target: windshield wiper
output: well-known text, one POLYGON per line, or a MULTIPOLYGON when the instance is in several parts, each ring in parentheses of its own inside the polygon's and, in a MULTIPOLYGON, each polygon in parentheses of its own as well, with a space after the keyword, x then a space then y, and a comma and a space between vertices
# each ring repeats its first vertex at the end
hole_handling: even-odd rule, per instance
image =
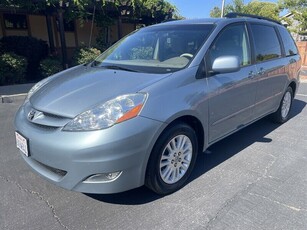
POLYGON ((140 72, 138 71, 137 70, 128 68, 115 65, 107 65, 105 66, 100 66, 103 68, 118 70, 128 71, 133 72, 140 72))

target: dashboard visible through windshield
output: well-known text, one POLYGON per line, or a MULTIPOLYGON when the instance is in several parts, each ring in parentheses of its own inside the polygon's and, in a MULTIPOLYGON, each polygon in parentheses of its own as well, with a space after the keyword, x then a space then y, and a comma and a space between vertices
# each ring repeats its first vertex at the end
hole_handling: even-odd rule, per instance
POLYGON ((164 73, 177 71, 186 67, 191 60, 192 60, 207 38, 212 30, 213 25, 209 24, 207 25, 178 25, 174 26, 169 25, 159 26, 154 26, 141 29, 125 37, 111 47, 95 60, 93 66, 107 67, 111 65, 114 70, 117 66, 119 69, 128 69, 131 71, 153 73, 164 73))

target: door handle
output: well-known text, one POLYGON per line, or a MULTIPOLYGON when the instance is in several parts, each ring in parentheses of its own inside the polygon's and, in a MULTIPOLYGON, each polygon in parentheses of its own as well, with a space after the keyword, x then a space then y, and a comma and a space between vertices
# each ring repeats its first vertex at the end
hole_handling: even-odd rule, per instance
POLYGON ((250 79, 254 78, 256 74, 255 73, 254 71, 250 71, 248 74, 248 78, 250 79))
POLYGON ((262 67, 261 67, 258 72, 258 75, 261 75, 265 74, 265 69, 262 67))
POLYGON ((297 61, 293 58, 289 60, 289 63, 292 64, 296 62, 297 61))

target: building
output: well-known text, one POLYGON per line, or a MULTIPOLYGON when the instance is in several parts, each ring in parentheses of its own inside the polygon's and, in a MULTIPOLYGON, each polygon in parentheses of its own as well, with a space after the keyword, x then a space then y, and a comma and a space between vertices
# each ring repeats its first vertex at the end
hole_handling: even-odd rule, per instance
POLYGON ((288 13, 282 17, 282 24, 286 26, 291 32, 292 36, 293 37, 295 41, 307 41, 307 35, 302 35, 296 32, 295 32, 299 26, 300 22, 294 19, 294 16, 292 12, 288 13), (287 19, 291 21, 292 22, 291 26, 288 24, 287 19))
MULTIPOLYGON (((52 52, 61 53, 61 41, 58 16, 54 13, 50 15, 36 14, 30 14, 24 11, 14 11, 6 9, 0 9, 0 38, 4 36, 29 36, 46 41, 52 52)), ((75 20, 68 22, 64 19, 64 29, 67 53, 70 58, 75 48, 81 46, 94 46, 98 35, 103 36, 103 39, 106 45, 112 44, 120 38, 118 36, 123 36, 136 29, 136 23, 122 22, 121 29, 121 34, 119 35, 119 28, 118 21, 115 21, 115 24, 104 28, 98 28, 90 19, 85 21, 75 20)))

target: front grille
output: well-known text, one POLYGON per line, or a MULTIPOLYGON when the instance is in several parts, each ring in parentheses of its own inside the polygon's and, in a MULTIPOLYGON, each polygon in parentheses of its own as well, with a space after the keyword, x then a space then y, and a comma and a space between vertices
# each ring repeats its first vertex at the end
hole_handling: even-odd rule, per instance
POLYGON ((30 106, 27 106, 25 109, 25 113, 27 117, 27 120, 33 124, 34 124, 40 127, 41 128, 50 129, 54 129, 62 127, 66 125, 71 119, 71 118, 66 117, 55 114, 49 113, 42 111, 37 110, 30 106))
POLYGON ((41 129, 45 131, 53 131, 59 128, 60 127, 57 127, 45 125, 34 123, 32 123, 32 124, 41 129))
POLYGON ((67 119, 67 117, 65 117, 58 115, 44 112, 43 111, 43 115, 47 118, 51 118, 60 120, 67 119))

